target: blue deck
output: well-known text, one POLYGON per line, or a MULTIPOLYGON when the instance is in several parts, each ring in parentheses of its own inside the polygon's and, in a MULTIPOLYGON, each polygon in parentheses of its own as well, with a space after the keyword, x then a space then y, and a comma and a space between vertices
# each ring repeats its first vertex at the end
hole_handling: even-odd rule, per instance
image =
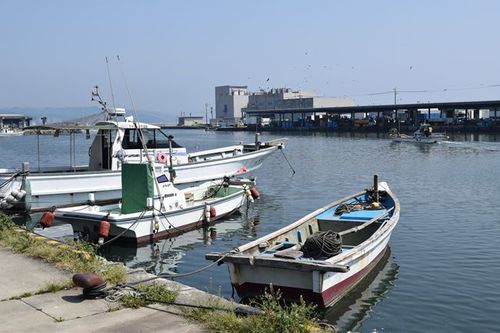
POLYGON ((344 213, 340 215, 333 215, 338 206, 334 206, 316 217, 318 220, 341 221, 345 220, 354 221, 364 222, 368 221, 377 216, 379 216, 385 212, 387 212, 387 209, 375 210, 369 210, 355 211, 348 213, 344 213))

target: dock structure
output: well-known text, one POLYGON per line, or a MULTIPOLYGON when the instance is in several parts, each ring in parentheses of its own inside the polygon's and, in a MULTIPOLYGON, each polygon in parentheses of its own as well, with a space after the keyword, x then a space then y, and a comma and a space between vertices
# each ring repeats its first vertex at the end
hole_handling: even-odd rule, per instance
POLYGON ((451 130, 467 127, 500 128, 500 100, 483 101, 443 102, 376 105, 321 107, 302 107, 263 109, 256 109, 246 108, 247 119, 251 119, 253 123, 260 127, 267 126, 278 129, 346 129, 361 128, 377 130, 385 130, 398 125, 411 129, 423 122, 429 122, 438 128, 451 130))

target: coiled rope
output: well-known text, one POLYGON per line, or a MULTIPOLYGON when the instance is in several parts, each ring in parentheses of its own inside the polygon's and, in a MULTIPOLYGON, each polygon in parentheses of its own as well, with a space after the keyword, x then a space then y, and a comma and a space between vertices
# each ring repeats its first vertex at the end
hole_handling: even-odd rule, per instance
POLYGON ((333 257, 341 252, 342 242, 342 237, 337 233, 331 230, 323 231, 317 232, 307 238, 304 244, 301 249, 304 255, 304 257, 316 259, 333 257))

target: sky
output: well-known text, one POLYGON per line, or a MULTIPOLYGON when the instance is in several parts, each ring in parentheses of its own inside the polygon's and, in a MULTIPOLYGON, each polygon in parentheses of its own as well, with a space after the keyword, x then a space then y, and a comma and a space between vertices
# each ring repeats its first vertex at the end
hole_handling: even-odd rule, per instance
POLYGON ((394 88, 398 103, 492 100, 500 100, 500 1, 477 0, 473 1, 424 0, 416 1, 341 1, 256 0, 248 1, 161 1, 95 0, 77 1, 1 0, 0 8, 0 108, 19 107, 85 107, 95 105, 89 100, 92 86, 98 85, 104 98, 111 103, 113 95, 116 105, 168 115, 192 114, 204 115, 206 102, 209 107, 215 104, 215 85, 247 85, 250 90, 286 87, 299 90, 315 91, 319 96, 352 98, 357 105, 394 104, 394 88))

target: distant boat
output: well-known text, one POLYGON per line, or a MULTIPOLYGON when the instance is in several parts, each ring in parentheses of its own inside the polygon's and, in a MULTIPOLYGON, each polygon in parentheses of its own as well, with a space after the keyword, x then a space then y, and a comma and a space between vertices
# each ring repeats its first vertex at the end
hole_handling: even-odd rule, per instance
POLYGON ((448 136, 443 133, 433 133, 432 128, 429 124, 424 123, 420 125, 419 129, 412 135, 401 134, 396 128, 391 129, 390 133, 391 139, 392 137, 393 142, 403 142, 421 144, 435 144, 441 141, 448 139, 448 136))
POLYGON ((301 297, 308 301, 314 302, 322 306, 328 306, 335 303, 364 278, 383 256, 393 230, 398 222, 400 214, 399 201, 385 182, 379 183, 375 176, 374 187, 331 203, 309 214, 295 222, 270 234, 225 253, 208 253, 205 258, 228 264, 232 284, 242 299, 262 294, 266 289, 280 290, 285 299, 297 300, 301 297))
POLYGON ((96 241, 100 237, 104 239, 116 238, 120 241, 130 241, 136 243, 152 242, 162 238, 172 237, 188 231, 212 224, 217 220, 238 210, 254 192, 250 190, 255 183, 249 180, 230 181, 230 179, 207 182, 200 185, 179 190, 169 181, 155 183, 153 168, 146 164, 124 164, 122 173, 123 197, 121 203, 106 205, 88 205, 57 209, 54 216, 64 222, 70 223, 75 233, 84 239, 96 241), (102 228, 107 228, 105 234, 102 228))
POLYGON ((412 136, 403 134, 398 134, 400 135, 394 136, 392 137, 392 141, 395 142, 404 142, 420 144, 434 144, 438 143, 439 140, 437 138, 431 137, 412 136))
MULTIPOLYGON (((118 201, 121 197, 121 164, 148 161, 155 161, 156 174, 172 182, 179 188, 227 177, 245 175, 259 168, 270 154, 284 147, 285 138, 262 143, 256 139, 255 143, 233 145, 220 148, 188 153, 186 149, 178 144, 157 126, 134 121, 132 117, 125 117, 125 121, 111 120, 99 122, 91 126, 70 125, 33 127, 31 131, 50 131, 56 135, 63 131, 70 133, 71 150, 74 155, 74 135, 83 131, 90 137, 90 130, 98 130, 89 150, 89 164, 84 166, 71 165, 66 167, 51 167, 31 166, 26 163, 19 169, 0 169, 0 210, 28 213, 47 210, 54 206, 63 207, 85 204, 89 199, 90 194, 97 203, 109 203, 118 201)), ((107 109, 103 101, 103 108, 112 119, 125 115, 125 109, 107 109)), ((76 160, 71 153, 71 161, 76 160)))
POLYGON ((24 134, 22 130, 8 127, 1 127, 0 130, 0 137, 7 136, 21 136, 24 134))

